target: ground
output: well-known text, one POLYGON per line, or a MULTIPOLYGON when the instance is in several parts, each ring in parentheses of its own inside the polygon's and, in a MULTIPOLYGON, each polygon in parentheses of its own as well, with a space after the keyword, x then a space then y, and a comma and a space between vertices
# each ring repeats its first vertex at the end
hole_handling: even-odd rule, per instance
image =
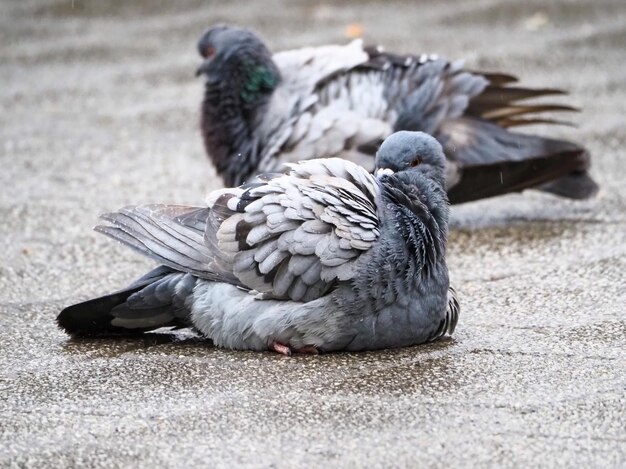
POLYGON ((327 3, 273 0, 257 2, 33 0, 0 4, 0 106, 0 240, 0 466, 5 467, 164 467, 199 465, 214 467, 309 467, 326 463, 341 467, 551 466, 622 467, 626 464, 626 280, 626 190, 624 164, 626 97, 626 1, 609 1, 388 1, 327 3), (114 341, 71 341, 53 322, 62 306, 119 288, 153 264, 90 230, 99 213, 129 204, 152 202, 202 203, 205 192, 220 185, 203 152, 197 126, 202 83, 193 73, 199 62, 194 43, 206 27, 217 22, 234 22, 256 28, 275 50, 340 41, 362 29, 367 40, 385 44, 388 50, 438 53, 453 58, 466 57, 469 67, 513 72, 529 85, 567 88, 571 94, 564 100, 584 110, 572 118, 579 127, 538 129, 585 144, 593 156, 593 174, 603 188, 595 200, 575 203, 532 191, 454 208, 449 253, 451 275, 463 307, 455 337, 428 345, 383 352, 286 358, 272 354, 217 350, 189 335, 114 341))

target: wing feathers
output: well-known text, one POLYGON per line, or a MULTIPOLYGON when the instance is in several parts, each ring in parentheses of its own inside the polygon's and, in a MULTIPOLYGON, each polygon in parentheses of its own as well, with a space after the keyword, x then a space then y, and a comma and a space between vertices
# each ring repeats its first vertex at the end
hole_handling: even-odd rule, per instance
POLYGON ((250 288, 277 298, 289 298, 297 301, 313 299, 324 293, 338 280, 347 280, 354 274, 354 261, 370 248, 379 235, 375 202, 380 191, 377 182, 367 171, 348 161, 337 159, 308 160, 289 165, 286 173, 269 178, 265 183, 252 186, 244 192, 235 194, 228 206, 237 206, 237 210, 227 217, 217 231, 218 247, 231 259, 232 271, 242 283, 250 288), (245 244, 236 241, 245 238, 245 244))
POLYGON ((207 229, 209 210, 193 207, 153 205, 126 207, 117 212, 104 214, 101 218, 111 225, 98 225, 94 229, 169 267, 179 271, 191 273, 199 277, 239 284, 232 274, 220 268, 209 246, 205 242, 206 232, 199 231, 204 219, 204 229, 207 229))
POLYGON ((229 282, 277 298, 288 298, 298 301, 308 301, 323 295, 338 281, 353 278, 356 260, 375 243, 379 235, 379 223, 376 206, 380 185, 366 170, 348 161, 337 159, 307 161, 291 165, 284 174, 265 175, 239 188, 219 190, 208 197, 209 208, 153 205, 126 207, 117 212, 102 215, 109 225, 99 225, 96 229, 171 268, 205 278, 229 282))

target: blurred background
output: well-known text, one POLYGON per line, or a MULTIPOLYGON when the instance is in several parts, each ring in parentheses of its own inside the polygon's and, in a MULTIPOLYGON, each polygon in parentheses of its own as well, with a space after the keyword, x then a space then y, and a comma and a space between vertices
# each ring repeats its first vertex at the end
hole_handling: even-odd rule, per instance
POLYGON ((624 362, 617 357, 625 344, 626 190, 623 158, 626 141, 626 2, 619 0, 338 1, 272 0, 241 1, 6 0, 0 1, 0 242, 0 394, 0 464, 128 464, 139 461, 173 465, 211 460, 219 467, 235 460, 244 465, 287 465, 315 460, 347 464, 394 460, 407 465, 419 454, 425 464, 443 465, 442 454, 458 465, 468 460, 501 463, 542 461, 617 466, 624 462, 624 362), (99 213, 130 204, 157 202, 202 204, 205 192, 220 186, 203 150, 197 124, 204 83, 193 75, 199 62, 195 43, 206 28, 221 21, 246 26, 260 33, 274 50, 343 42, 357 36, 396 52, 435 53, 451 59, 466 58, 468 68, 513 73, 524 85, 569 89, 562 101, 583 109, 571 118, 578 127, 551 127, 550 134, 588 146, 593 159, 592 173, 603 189, 597 199, 578 203, 530 192, 454 208, 449 268, 462 300, 462 315, 454 341, 408 350, 283 361, 271 356, 215 350, 192 341, 179 344, 69 342, 53 323, 61 306, 120 287, 152 264, 91 231, 99 213))

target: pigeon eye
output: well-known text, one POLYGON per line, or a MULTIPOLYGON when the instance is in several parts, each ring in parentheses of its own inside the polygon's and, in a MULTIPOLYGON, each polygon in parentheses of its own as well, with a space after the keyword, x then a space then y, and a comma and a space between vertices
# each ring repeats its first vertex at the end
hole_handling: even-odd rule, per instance
POLYGON ((420 158, 416 158, 409 163, 410 167, 415 167, 421 164, 422 162, 420 158))
POLYGON ((210 58, 215 55, 215 48, 210 46, 209 46, 204 49, 204 57, 206 58, 210 58))

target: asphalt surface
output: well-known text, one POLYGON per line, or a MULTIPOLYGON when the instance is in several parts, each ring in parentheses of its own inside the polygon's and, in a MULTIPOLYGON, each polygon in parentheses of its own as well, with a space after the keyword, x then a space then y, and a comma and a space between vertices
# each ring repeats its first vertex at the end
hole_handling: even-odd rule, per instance
POLYGON ((626 144, 626 1, 544 1, 343 2, 338 6, 301 1, 149 2, 67 0, 0 2, 0 241, 0 467, 183 467, 308 467, 324 464, 340 467, 512 467, 516 466, 621 467, 626 466, 626 181, 623 161, 626 144), (206 192, 219 184, 204 155, 196 125, 203 84, 192 75, 198 62, 194 42, 206 27, 217 22, 234 22, 258 29, 275 49, 345 41, 346 25, 361 23, 367 40, 384 43, 388 50, 434 52, 452 58, 467 57, 470 67, 509 71, 522 76, 525 84, 570 89, 568 101, 584 110, 573 118, 579 127, 547 129, 553 134, 586 144, 594 158, 593 174, 603 187, 598 198, 578 204, 531 191, 456 208, 449 256, 452 279, 461 297, 462 313, 455 338, 424 346, 372 353, 285 358, 268 353, 231 352, 212 348, 190 335, 151 335, 142 340, 72 341, 56 328, 54 318, 62 306, 116 289, 152 266, 148 261, 90 231, 99 213, 126 205, 147 202, 201 203, 206 192))

